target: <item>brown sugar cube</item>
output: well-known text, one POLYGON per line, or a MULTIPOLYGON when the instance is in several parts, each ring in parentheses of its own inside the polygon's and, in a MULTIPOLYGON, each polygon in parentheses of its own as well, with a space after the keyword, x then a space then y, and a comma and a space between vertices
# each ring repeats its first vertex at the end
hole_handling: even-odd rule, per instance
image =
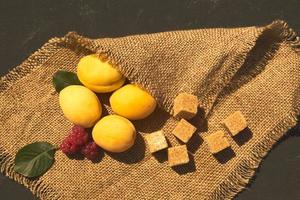
POLYGON ((208 136, 205 137, 205 139, 208 145, 210 152, 214 154, 219 152, 231 146, 229 142, 225 136, 225 133, 222 131, 218 131, 213 133, 208 136))
POLYGON ((148 144, 150 152, 153 153, 159 151, 168 147, 168 144, 166 139, 163 133, 163 131, 157 131, 152 133, 151 133, 145 136, 145 138, 148 144))
POLYGON ((230 132, 232 136, 234 136, 241 132, 243 130, 247 127, 247 123, 245 118, 241 112, 240 111, 236 111, 227 117, 224 121, 224 123, 227 128, 230 132))
POLYGON ((182 145, 178 146, 172 147, 168 149, 168 162, 169 166, 173 167, 174 166, 185 164, 189 162, 189 158, 187 149, 186 145, 182 145))
POLYGON ((182 141, 182 142, 187 143, 192 136, 196 130, 196 127, 195 127, 191 124, 185 120, 183 119, 181 119, 172 132, 176 137, 182 141))
POLYGON ((193 117, 197 114, 198 106, 198 100, 196 96, 191 94, 185 93, 181 93, 174 99, 173 112, 174 117, 187 119, 191 119, 193 117))

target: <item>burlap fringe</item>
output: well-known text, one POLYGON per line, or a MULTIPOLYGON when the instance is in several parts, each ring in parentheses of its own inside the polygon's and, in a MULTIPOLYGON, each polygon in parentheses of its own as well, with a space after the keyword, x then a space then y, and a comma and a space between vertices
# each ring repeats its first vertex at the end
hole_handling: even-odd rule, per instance
POLYGON ((210 196, 208 199, 216 200, 223 199, 231 199, 234 197, 246 187, 250 180, 253 176, 261 161, 267 154, 276 142, 285 135, 285 134, 289 129, 297 124, 297 119, 296 115, 300 115, 300 108, 295 112, 297 113, 292 113, 270 132, 266 136, 263 141, 253 148, 254 150, 248 159, 243 161, 228 177, 228 179, 221 184, 219 186, 210 196))
POLYGON ((4 149, 0 148, 0 171, 11 179, 23 185, 39 198, 42 199, 47 200, 60 199, 60 197, 58 193, 50 186, 44 183, 40 180, 39 179, 33 180, 27 178, 19 174, 14 171, 14 156, 11 155, 7 153, 4 149))
POLYGON ((37 67, 44 63, 52 54, 56 52, 58 43, 59 43, 60 39, 61 38, 52 38, 44 45, 34 53, 28 58, 20 65, 16 67, 11 70, 4 76, 0 78, 0 93, 1 93, 8 88, 12 84, 19 79, 25 76, 37 67))
MULTIPOLYGON (((128 64, 125 60, 117 55, 113 54, 109 49, 105 49, 99 44, 95 45, 92 39, 86 38, 80 35, 75 32, 70 32, 61 40, 61 44, 69 48, 73 49, 80 48, 94 53, 98 53, 101 57, 105 57, 109 63, 116 67, 126 77, 132 82, 137 84, 146 89, 152 96, 157 97, 156 93, 153 89, 148 87, 149 86, 147 78, 142 78, 138 76, 136 70, 128 64)), ((238 68, 238 66, 242 65, 246 58, 247 54, 255 44, 256 41, 252 41, 251 43, 246 43, 243 48, 243 52, 236 60, 235 65, 231 68, 238 68)), ((158 105, 171 114, 174 100, 168 98, 160 97, 162 99, 162 103, 158 105)), ((236 71, 232 70, 223 78, 225 82, 229 82, 232 76, 236 71)), ((204 106, 205 111, 209 111, 212 105, 200 104, 204 106)), ((209 112, 205 112, 206 116, 209 112)))
MULTIPOLYGON (((281 123, 276 126, 273 130, 266 134, 266 136, 262 142, 256 145, 253 149, 253 151, 248 159, 243 161, 228 177, 228 179, 221 183, 211 195, 208 199, 216 200, 223 199, 232 199, 245 188, 255 173, 260 164, 262 159, 266 156, 273 146, 278 141, 286 134, 288 130, 297 125, 298 118, 297 118, 300 114, 300 108, 295 108, 295 110, 286 117, 281 123)), ((298 53, 300 52, 300 39, 294 31, 290 28, 286 22, 279 20, 269 25, 268 29, 269 28, 278 30, 280 34, 279 35, 283 42, 290 44, 293 49, 298 53)), ((267 55, 262 62, 267 62, 267 59, 271 56, 267 55)))
MULTIPOLYGON (((277 50, 278 46, 278 42, 280 42, 284 41, 290 44, 295 51, 298 52, 300 51, 298 47, 300 47, 300 39, 292 29, 288 27, 287 23, 283 21, 278 20, 267 26, 258 36, 257 40, 268 31, 276 29, 279 32, 276 36, 276 42, 273 42, 273 43, 268 50, 268 51, 258 63, 254 66, 252 66, 256 68, 255 69, 249 73, 254 73, 254 76, 259 73, 261 68, 266 65, 269 60, 274 56, 277 50)), ((222 90, 218 95, 216 99, 211 106, 211 109, 208 109, 208 112, 206 113, 206 117, 209 118, 211 113, 210 111, 226 96, 227 96, 236 88, 238 88, 242 86, 246 82, 247 84, 247 80, 253 78, 253 74, 247 74, 247 79, 241 80, 241 76, 237 73, 243 68, 241 67, 235 74, 233 77, 231 73, 231 79, 229 83, 222 90), (237 78, 234 76, 238 75, 237 78)), ((236 64, 242 66, 246 60, 246 56, 248 56, 249 55, 244 55, 241 59, 237 60, 236 64)), ((251 67, 246 66, 249 68, 251 67)))
MULTIPOLYGON (((44 200, 48 200, 61 199, 60 195, 50 186, 46 184, 37 178, 38 179, 29 179, 19 174, 14 171, 14 155, 9 154, 4 148, 0 146, 0 172, 11 179, 23 185, 28 188, 31 192, 39 198, 44 200)), ((31 72, 42 64, 47 61, 48 58, 52 56, 56 52, 60 38, 51 39, 44 45, 33 54, 25 61, 20 65, 11 70, 11 71, 0 79, 0 95, 6 90, 16 81, 25 76, 31 72)))
MULTIPOLYGON (((99 43, 95 44, 94 40, 87 38, 82 37, 84 36, 79 35, 75 32, 70 32, 60 41, 62 41, 61 45, 66 46, 72 49, 80 48, 90 52, 99 54, 100 57, 103 57, 108 60, 108 62, 114 66, 126 77, 133 83, 135 83, 146 89, 151 95, 156 96, 155 91, 148 87, 149 83, 148 85, 149 80, 148 79, 139 77, 137 72, 135 71, 133 67, 127 67, 130 66, 126 61, 126 60, 110 51, 110 49, 104 49, 99 43)), ((170 111, 171 109, 172 102, 168 99, 167 98, 163 98, 163 105, 169 105, 164 108, 168 107, 167 108, 167 111, 170 111)))
MULTIPOLYGON (((130 81, 140 85, 144 88, 154 96, 157 97, 156 91, 149 87, 148 80, 144 78, 139 77, 135 69, 127 63, 126 60, 114 54, 108 49, 103 48, 100 43, 95 43, 93 39, 85 38, 75 32, 70 32, 61 40, 61 44, 70 48, 74 49, 79 48, 84 49, 90 52, 97 53, 108 60, 111 64, 120 70, 130 81)), ((299 51, 300 39, 292 29, 288 27, 287 23, 281 20, 277 20, 267 26, 265 30, 260 33, 257 38, 264 34, 265 31, 270 29, 278 31, 279 35, 278 36, 280 40, 288 43, 292 46, 295 51, 299 51)), ((244 44, 244 49, 242 54, 236 59, 235 66, 232 66, 232 68, 237 68, 243 64, 247 56, 247 52, 251 50, 255 44, 256 40, 251 43, 244 44)), ((166 111, 170 113, 172 112, 173 100, 168 98, 161 98, 162 102, 159 106, 166 110, 166 111)), ((232 77, 236 72, 233 70, 226 75, 223 79, 224 82, 229 83, 232 77)), ((210 110, 215 105, 210 105, 202 104, 207 112, 204 114, 208 115, 210 110)), ((266 61, 269 59, 265 58, 264 60, 266 61)))
MULTIPOLYGON (((243 161, 229 176, 227 180, 222 183, 212 194, 208 199, 231 199, 238 193, 244 189, 255 172, 260 163, 261 159, 265 157, 268 152, 272 147, 291 127, 295 126, 297 122, 297 118, 300 114, 300 108, 297 108, 294 113, 291 114, 270 132, 267 134, 265 139, 254 148, 255 150, 248 159, 243 161)), ((54 38, 52 39, 33 54, 24 62, 20 65, 16 67, 0 79, 0 94, 11 86, 17 80, 25 76, 43 63, 56 52, 58 46, 63 45, 72 45, 82 43, 76 46, 78 48, 84 48, 89 51, 94 52, 99 52, 109 59, 111 56, 109 50, 102 49, 96 46, 91 45, 92 40, 86 39, 78 35, 74 32, 70 32, 64 38, 54 38)), ((62 197, 52 188, 38 179, 32 180, 18 174, 13 170, 14 164, 14 155, 10 155, 7 151, 0 146, 0 171, 10 178, 22 184, 40 199, 50 200, 57 199, 62 199, 62 197)), ((272 23, 269 27, 273 27, 279 31, 283 41, 288 42, 296 52, 300 52, 300 39, 292 29, 288 27, 286 22, 278 20, 272 23)), ((125 71, 123 67, 121 71, 127 77, 134 77, 133 69, 125 71)), ((109 61, 114 65, 120 66, 121 63, 116 63, 111 60, 109 61)), ((164 105, 171 105, 168 100, 164 100, 164 105)), ((147 83, 147 80, 138 80, 138 82, 142 82, 147 83)), ((144 87, 147 89, 146 85, 141 85, 144 87)), ((120 60, 124 60, 121 57, 120 60)))

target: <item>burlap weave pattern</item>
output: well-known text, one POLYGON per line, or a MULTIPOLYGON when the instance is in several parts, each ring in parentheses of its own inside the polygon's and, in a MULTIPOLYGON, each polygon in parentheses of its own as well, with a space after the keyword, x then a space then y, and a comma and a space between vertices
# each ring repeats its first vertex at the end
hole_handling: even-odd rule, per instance
MULTIPOLYGON (((170 32, 124 37, 120 38, 88 39, 71 32, 64 37, 52 39, 23 63, 7 75, 1 78, 0 87, 1 98, 0 109, 1 130, 0 134, 1 172, 26 186, 41 199, 230 199, 245 186, 254 173, 263 156, 269 151, 273 144, 285 134, 287 130, 296 124, 300 109, 300 75, 299 38, 283 21, 276 21, 266 26, 225 29, 221 28, 170 32), (99 163, 92 163, 86 160, 70 160, 58 150, 56 154, 56 161, 53 167, 39 179, 29 180, 13 172, 13 158, 19 148, 34 141, 47 141, 58 145, 71 127, 71 123, 64 119, 58 104, 58 96, 54 91, 51 80, 54 73, 59 69, 75 71, 77 63, 81 57, 93 52, 103 54, 125 74, 129 80, 139 84, 149 90, 159 102, 160 106, 151 117, 145 120, 134 122, 139 133, 135 146, 128 152, 121 154, 106 153, 99 163), (144 134, 163 128, 172 145, 178 145, 178 141, 170 134, 176 122, 170 115, 173 99, 181 91, 189 92, 197 95, 204 110, 192 121, 199 129, 188 146, 192 161, 188 166, 180 167, 174 170, 167 166, 166 157, 164 152, 155 158, 150 155, 143 139, 144 134), (249 134, 252 138, 244 144, 229 138, 233 151, 219 159, 211 154, 202 138, 217 130, 225 130, 221 123, 228 115, 237 110, 242 110, 249 124, 249 134)), ((108 103, 108 95, 99 95, 107 111, 111 112, 108 103)))

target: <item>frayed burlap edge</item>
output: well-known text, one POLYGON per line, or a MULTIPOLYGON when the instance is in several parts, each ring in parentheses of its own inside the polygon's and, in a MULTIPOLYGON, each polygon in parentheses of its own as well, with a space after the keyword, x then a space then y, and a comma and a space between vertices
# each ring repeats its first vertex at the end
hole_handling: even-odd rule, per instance
POLYGON ((266 156, 276 142, 280 140, 287 132, 290 128, 295 126, 297 123, 297 119, 296 115, 300 114, 299 108, 295 113, 293 113, 288 116, 278 125, 264 137, 263 141, 262 141, 255 146, 253 152, 241 163, 237 166, 224 182, 219 185, 216 189, 210 196, 208 199, 216 200, 223 199, 231 199, 243 190, 247 185, 255 173, 260 164, 262 159, 266 156))
MULTIPOLYGON (((108 59, 109 62, 117 68, 132 82, 138 84, 143 87, 154 96, 157 97, 156 91, 149 87, 149 80, 139 77, 136 69, 128 64, 125 59, 116 54, 109 49, 104 48, 101 44, 101 42, 95 42, 95 40, 83 37, 75 32, 69 32, 62 40, 61 45, 74 49, 75 48, 79 48, 87 50, 91 52, 95 52, 108 59)), ((257 40, 268 31, 271 30, 276 32, 275 34, 280 42, 285 41, 290 43, 294 48, 297 52, 298 48, 295 46, 298 46, 299 38, 293 30, 289 28, 286 22, 279 20, 277 20, 262 29, 256 35, 257 39, 248 43, 244 43, 242 48, 243 50, 241 54, 236 57, 235 61, 230 68, 235 70, 229 70, 225 76, 221 77, 222 81, 222 85, 214 85, 213 88, 222 88, 231 82, 233 77, 239 69, 244 63, 248 55, 255 45, 257 40)), ((173 100, 164 96, 160 96, 161 101, 158 102, 159 106, 168 112, 172 114, 173 100)), ((205 102, 199 102, 205 110, 205 114, 208 115, 212 107, 214 106, 215 100, 205 100, 205 102)), ((268 61, 267 57, 262 60, 268 61)), ((215 89, 210 92, 215 93, 215 89)), ((274 51, 273 54, 275 54, 275 49, 270 51, 274 51)), ((140 37, 138 34, 136 37, 140 37)))
MULTIPOLYGON (((40 66, 44 63, 53 55, 57 52, 58 48, 58 43, 62 40, 59 38, 52 38, 38 50, 33 54, 25 61, 20 65, 16 67, 9 72, 0 79, 0 95, 6 90, 8 90, 10 86, 20 79, 24 77, 35 69, 40 66)), ((8 152, 2 147, 0 145, 0 172, 11 179, 23 185, 29 189, 36 196, 41 199, 47 200, 60 199, 60 194, 55 191, 51 186, 46 184, 41 180, 37 179, 33 180, 27 178, 19 174, 14 171, 14 155, 12 155, 8 152)))
MULTIPOLYGON (((254 175, 262 160, 277 142, 286 134, 288 130, 297 125, 298 118, 297 118, 300 114, 300 108, 297 107, 283 120, 271 131, 267 133, 263 140, 255 146, 247 159, 246 159, 236 167, 224 182, 219 185, 209 197, 208 199, 231 199, 234 197, 244 189, 254 175)), ((290 28, 286 22, 279 20, 269 25, 269 27, 275 27, 279 32, 279 37, 281 37, 282 41, 288 43, 293 49, 296 53, 300 53, 300 37, 290 28)), ((267 62, 267 60, 270 56, 266 55, 261 62, 262 63, 267 62)))
MULTIPOLYGON (((261 161, 266 155, 277 141, 292 127, 296 125, 297 121, 297 116, 300 115, 300 109, 296 108, 294 112, 289 115, 277 126, 273 130, 267 134, 263 141, 256 145, 255 151, 252 152, 249 158, 245 160, 229 175, 227 180, 220 184, 208 199, 232 199, 235 195, 243 190, 249 182, 249 181, 253 176, 261 161)), ((61 44, 66 43, 70 44, 70 40, 76 39, 78 42, 82 42, 81 48, 89 46, 87 40, 73 32, 69 32, 64 38, 54 38, 44 45, 24 62, 20 65, 16 67, 7 74, 0 78, 0 94, 7 90, 15 82, 28 74, 33 70, 42 64, 55 53, 61 44)), ((0 171, 10 178, 26 187, 39 198, 47 200, 57 199, 61 198, 60 194, 51 187, 39 179, 31 180, 13 171, 14 161, 14 155, 9 154, 7 151, 0 146, 0 171)), ((288 27, 287 23, 283 21, 275 21, 270 26, 274 25, 279 25, 278 28, 283 41, 288 42, 296 52, 300 52, 300 39, 292 29, 288 27)), ((108 51, 103 49, 101 50, 94 48, 86 48, 94 52, 99 52, 109 58, 110 56, 108 51)), ((126 71, 125 75, 130 78, 133 71, 133 69, 126 71)), ((169 104, 168 100, 164 100, 164 103, 169 104)))
MULTIPOLYGON (((279 47, 280 43, 287 41, 287 37, 290 41, 291 37, 296 34, 290 34, 292 36, 287 36, 284 30, 287 30, 287 28, 283 28, 283 23, 285 22, 280 21, 276 21, 265 27, 263 31, 259 35, 255 42, 257 42, 261 39, 268 37, 268 39, 271 35, 267 33, 275 29, 280 31, 270 37, 273 38, 269 45, 265 55, 253 66, 247 66, 247 62, 248 56, 252 54, 251 52, 256 48, 254 46, 246 57, 237 64, 241 65, 234 75, 232 75, 230 80, 228 84, 220 91, 215 100, 211 106, 211 108, 206 115, 207 118, 209 118, 211 113, 215 106, 219 104, 225 97, 233 93, 237 89, 241 87, 248 82, 257 75, 260 71, 268 62, 276 53, 279 47), (239 72, 245 70, 247 67, 247 76, 244 77, 243 75, 239 74, 239 72)), ((295 32, 290 32, 293 33, 295 32)))
MULTIPOLYGON (((263 141, 256 146, 249 158, 245 160, 229 175, 227 180, 220 184, 208 199, 231 199, 245 188, 249 181, 253 176, 261 161, 267 154, 275 143, 292 127, 296 125, 297 121, 297 116, 300 115, 300 111, 298 108, 293 112, 284 120, 270 132, 265 134, 266 136, 263 141)), ((115 60, 122 60, 122 62, 117 62, 111 58, 111 51, 104 49, 100 46, 95 47, 90 39, 87 39, 74 32, 71 32, 66 35, 65 41, 64 39, 65 44, 71 44, 78 43, 82 44, 82 47, 101 54, 108 58, 111 63, 119 68, 120 71, 126 75, 131 81, 139 83, 154 95, 153 91, 145 85, 148 82, 145 80, 131 79, 132 75, 135 74, 134 69, 125 66, 128 66, 122 58, 118 58, 115 60)), ((276 42, 284 42, 289 44, 295 52, 299 53, 300 49, 300 39, 294 31, 290 28, 286 22, 278 20, 265 27, 266 28, 258 35, 258 39, 266 30, 275 30, 279 41, 276 42)), ((271 47, 271 52, 267 53, 260 62, 259 65, 265 64, 276 52, 275 47, 271 47)), ((173 103, 168 99, 164 98, 163 103, 167 111, 170 112, 173 103)), ((235 61, 237 66, 243 65, 247 55, 245 54, 235 61)), ((245 44, 245 50, 249 50, 253 48, 253 44, 245 44)), ((232 76, 229 75, 223 79, 228 83, 232 80, 227 78, 232 76)))
MULTIPOLYGON (((80 35, 75 32, 69 32, 62 40, 62 45, 71 48, 82 48, 91 52, 94 52, 107 59, 109 63, 116 67, 126 77, 132 82, 137 84, 146 89, 152 96, 157 97, 156 91, 149 87, 149 80, 146 78, 140 78, 136 69, 128 64, 125 59, 105 48, 101 46, 100 42, 96 44, 92 39, 86 38, 80 35)), ((231 68, 236 70, 230 70, 225 76, 221 77, 223 85, 218 85, 212 86, 216 88, 221 88, 225 85, 229 83, 232 77, 238 69, 244 62, 247 56, 247 53, 255 46, 256 40, 255 40, 248 43, 244 43, 242 48, 243 50, 241 54, 237 56, 237 57, 231 68)), ((158 102, 159 106, 172 115, 173 100, 164 96, 160 96, 162 102, 158 102)), ((213 104, 212 102, 208 103, 200 102, 206 112, 204 113, 207 114, 213 104)), ((264 31, 260 31, 256 37, 258 38, 262 35, 264 31)), ((140 37, 137 34, 136 37, 140 37)))

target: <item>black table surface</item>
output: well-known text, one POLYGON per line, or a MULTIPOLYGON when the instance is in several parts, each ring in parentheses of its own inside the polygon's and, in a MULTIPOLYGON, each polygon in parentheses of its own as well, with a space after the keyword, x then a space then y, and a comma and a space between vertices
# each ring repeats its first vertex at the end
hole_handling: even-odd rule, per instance
MULTIPOLYGON (((142 33, 149 33, 174 30, 214 27, 233 27, 266 24, 277 19, 284 19, 296 32, 300 33, 300 0, 179 0, 151 0, 147 1, 137 0, 93 0, 87 1, 79 0, 75 1, 67 0, 62 1, 48 0, 38 1, 26 0, 0 0, 0 75, 3 75, 15 66, 19 64, 51 37, 62 36, 69 31, 76 31, 80 34, 94 38, 101 37, 114 37, 142 33)), ((240 200, 255 199, 273 200, 280 199, 300 199, 300 130, 299 126, 290 131, 273 149, 263 161, 256 174, 246 189, 235 198, 240 200)), ((0 199, 27 200, 36 199, 28 189, 0 174, 0 199)))

